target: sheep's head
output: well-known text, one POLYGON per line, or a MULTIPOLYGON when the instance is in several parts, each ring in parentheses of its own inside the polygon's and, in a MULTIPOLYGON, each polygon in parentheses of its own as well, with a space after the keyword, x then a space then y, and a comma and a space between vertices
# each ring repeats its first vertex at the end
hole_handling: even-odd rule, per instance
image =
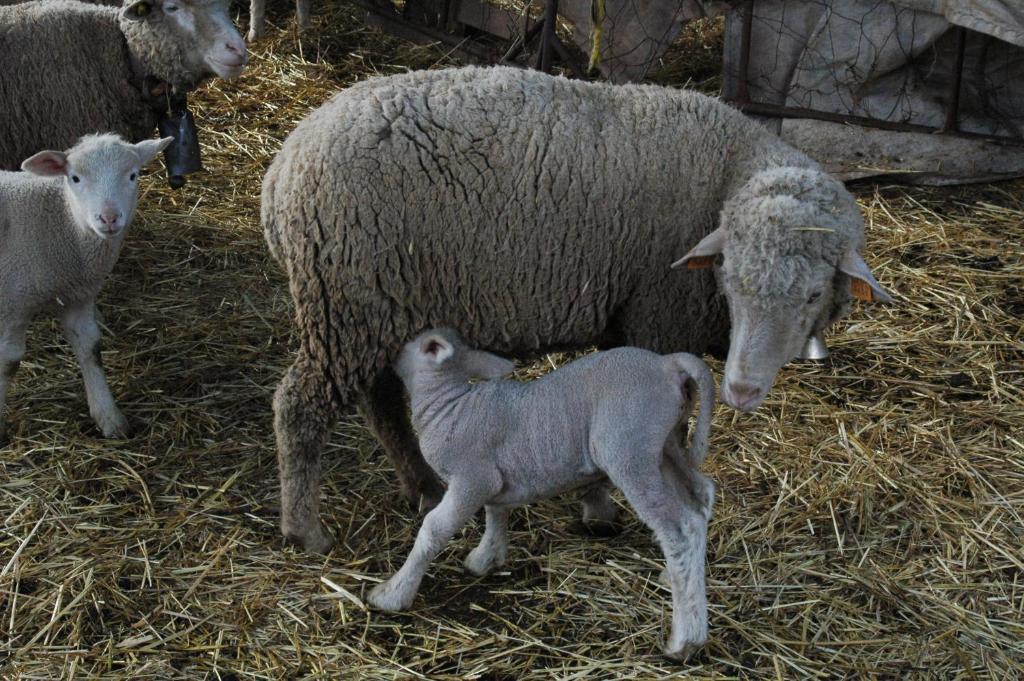
POLYGON ((486 352, 474 349, 466 345, 457 332, 451 329, 434 329, 423 333, 405 345, 395 365, 396 371, 412 394, 417 376, 421 376, 431 380, 452 378, 459 380, 500 378, 514 370, 514 363, 486 352))
POLYGON ((761 404, 782 365, 812 349, 824 351, 823 331, 847 312, 851 298, 890 301, 857 251, 863 242, 863 221, 853 198, 842 185, 818 170, 786 167, 762 171, 749 180, 723 208, 720 226, 675 264, 693 269, 714 266, 719 287, 727 298, 731 321, 730 344, 722 387, 722 399, 732 407, 748 412, 761 404))
POLYGON ((180 87, 194 84, 211 75, 229 79, 239 76, 247 62, 246 45, 230 19, 227 0, 125 0, 121 13, 121 26, 135 55, 150 74, 180 87))
POLYGON ((80 228, 89 230, 102 239, 112 239, 120 235, 132 220, 138 197, 138 177, 140 169, 155 158, 157 154, 174 139, 169 137, 158 140, 146 140, 132 145, 116 135, 107 134, 85 136, 68 152, 42 151, 25 160, 21 166, 24 171, 45 177, 60 177, 64 179, 69 208, 80 228))

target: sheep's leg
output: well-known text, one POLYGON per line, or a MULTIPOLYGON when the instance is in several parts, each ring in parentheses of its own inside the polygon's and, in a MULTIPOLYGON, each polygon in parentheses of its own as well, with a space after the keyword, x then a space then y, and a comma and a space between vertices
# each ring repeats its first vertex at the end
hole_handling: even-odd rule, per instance
POLYGON ((308 29, 311 24, 310 0, 296 0, 296 21, 300 30, 308 29))
POLYGON ((607 480, 603 480, 587 487, 581 498, 583 506, 582 522, 587 531, 596 536, 613 536, 619 531, 616 522, 618 509, 610 497, 611 483, 607 480))
POLYGON ((444 488, 423 457, 409 419, 403 384, 392 367, 386 367, 375 376, 370 386, 357 397, 361 412, 373 430, 392 463, 401 484, 411 503, 422 511, 435 507, 444 493, 444 488))
POLYGON ((90 415, 105 437, 110 438, 114 437, 121 438, 127 437, 129 429, 127 421, 117 406, 108 384, 102 364, 101 355, 101 333, 95 317, 96 312, 94 303, 90 302, 83 305, 64 308, 61 317, 64 333, 75 354, 82 373, 90 415))
POLYGON ((469 481, 454 480, 439 504, 425 516, 412 550, 402 567, 390 579, 374 588, 367 599, 378 610, 397 611, 408 609, 412 604, 424 575, 431 562, 451 539, 473 516, 492 494, 492 490, 482 488, 477 480, 469 481))
POLYGON ((265 4, 266 0, 250 0, 250 28, 247 37, 248 42, 252 42, 262 37, 264 32, 265 20, 265 4))
POLYGON ((17 322, 5 318, 0 326, 0 444, 6 439, 6 422, 4 415, 7 393, 11 382, 25 353, 25 340, 27 323, 17 322))
POLYGON ((507 534, 510 509, 508 507, 488 505, 485 507, 486 523, 485 532, 479 544, 470 553, 464 562, 465 568, 471 573, 478 576, 482 576, 503 565, 507 557, 508 538, 507 534))
POLYGON ((652 529, 662 548, 666 561, 673 602, 672 627, 664 652, 668 657, 678 660, 685 660, 706 642, 708 627, 704 568, 707 522, 704 513, 686 503, 678 494, 676 487, 666 480, 659 464, 661 452, 639 455, 633 451, 622 449, 618 454, 605 457, 611 464, 606 471, 613 482, 620 488, 640 519, 652 529), (640 459, 650 460, 651 465, 647 467, 636 466, 640 459))
POLYGON ((323 370, 301 353, 286 373, 276 391, 273 404, 281 493, 281 531, 285 538, 311 552, 326 553, 335 541, 324 528, 319 517, 319 504, 322 450, 336 420, 336 406, 332 400, 329 379, 323 370))

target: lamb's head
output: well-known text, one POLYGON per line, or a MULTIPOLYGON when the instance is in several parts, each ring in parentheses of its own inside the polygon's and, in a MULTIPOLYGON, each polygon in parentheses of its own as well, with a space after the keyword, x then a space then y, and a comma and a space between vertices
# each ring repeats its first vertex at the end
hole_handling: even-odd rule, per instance
POLYGON ((247 50, 244 42, 229 16, 227 0, 125 0, 121 13, 120 25, 133 54, 147 72, 178 87, 189 87, 211 75, 229 79, 239 76, 247 62, 247 50))
POLYGON ((46 177, 60 177, 64 179, 67 204, 79 227, 88 230, 103 239, 116 238, 131 222, 138 199, 138 177, 140 169, 155 158, 174 138, 169 137, 158 140, 146 140, 133 145, 112 134, 85 136, 67 152, 42 151, 25 160, 21 166, 24 171, 46 177))
POLYGON ((426 331, 405 345, 395 364, 396 371, 410 392, 421 378, 431 383, 450 380, 465 381, 472 379, 497 379, 513 371, 515 365, 506 359, 469 347, 455 330, 445 328, 426 331))
POLYGON ((854 199, 840 183, 815 169, 784 167, 763 171, 753 176, 724 206, 719 226, 673 266, 685 264, 692 269, 715 266, 718 286, 727 298, 731 321, 730 344, 722 387, 722 399, 737 410, 751 411, 761 404, 781 366, 809 351, 824 351, 823 331, 847 312, 852 296, 869 300, 889 300, 858 252, 863 243, 863 221, 854 199))

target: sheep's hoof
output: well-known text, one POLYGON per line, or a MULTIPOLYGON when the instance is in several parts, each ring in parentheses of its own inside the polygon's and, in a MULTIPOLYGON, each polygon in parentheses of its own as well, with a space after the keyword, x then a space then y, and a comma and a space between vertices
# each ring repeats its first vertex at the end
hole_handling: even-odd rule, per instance
POLYGON ((444 488, 439 485, 430 485, 425 487, 413 498, 417 498, 418 514, 425 514, 436 507, 440 502, 445 492, 444 488))
POLYGON ((370 605, 379 610, 390 612, 397 612, 410 609, 415 597, 415 590, 410 594, 394 586, 391 579, 376 586, 369 594, 367 599, 370 605))
POLYGON ((662 586, 666 588, 671 589, 671 582, 667 567, 661 570, 658 576, 658 583, 662 586))
POLYGON ((664 655, 668 658, 678 662, 686 662, 696 652, 703 648, 704 642, 687 642, 677 647, 666 646, 663 651, 664 655))
POLYGON ((314 526, 313 530, 302 534, 293 531, 289 532, 284 532, 285 541, 289 543, 300 547, 306 552, 318 554, 325 554, 329 553, 334 543, 334 538, 317 522, 314 526))
POLYGON ((622 528, 620 524, 614 521, 590 518, 590 519, 585 518, 581 521, 581 525, 586 534, 597 537, 612 537, 617 535, 621 532, 622 528))
POLYGON ((130 433, 130 429, 127 420, 120 411, 115 409, 108 413, 93 417, 96 423, 105 438, 110 439, 127 439, 130 433))
POLYGON ((263 30, 251 27, 248 33, 246 39, 248 43, 252 43, 258 40, 263 37, 263 30))

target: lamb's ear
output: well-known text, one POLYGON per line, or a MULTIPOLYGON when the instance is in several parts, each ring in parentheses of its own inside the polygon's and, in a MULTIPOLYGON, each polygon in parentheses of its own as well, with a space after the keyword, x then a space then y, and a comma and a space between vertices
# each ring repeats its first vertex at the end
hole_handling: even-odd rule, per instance
POLYGON ((500 378, 512 372, 515 368, 514 363, 510 361, 489 353, 477 350, 473 350, 467 353, 464 364, 469 376, 488 380, 500 378))
POLYGON ((140 21, 144 20, 152 14, 155 9, 159 8, 159 2, 152 0, 137 0, 124 7, 121 12, 121 16, 130 21, 140 21))
POLYGON ((173 137, 169 136, 158 140, 144 140, 134 145, 140 161, 140 165, 144 166, 154 160, 158 154, 174 141, 173 137))
POLYGON ((851 278, 851 294, 858 299, 868 301, 892 302, 891 298, 882 288, 873 275, 866 263, 854 248, 850 248, 842 255, 837 268, 851 278))
POLYGON ((420 344, 420 348, 421 352, 432 360, 435 364, 440 364, 449 358, 454 354, 454 349, 451 343, 439 334, 432 333, 424 337, 420 344))
POLYGON ((719 227, 706 236, 689 252, 682 258, 672 264, 671 268, 677 268, 685 264, 688 269, 703 269, 713 267, 717 257, 722 251, 725 240, 725 235, 723 229, 719 227))
POLYGON ((65 174, 67 170, 67 157, 64 153, 56 151, 42 151, 35 154, 23 162, 21 166, 21 170, 37 175, 47 177, 60 176, 65 174))

